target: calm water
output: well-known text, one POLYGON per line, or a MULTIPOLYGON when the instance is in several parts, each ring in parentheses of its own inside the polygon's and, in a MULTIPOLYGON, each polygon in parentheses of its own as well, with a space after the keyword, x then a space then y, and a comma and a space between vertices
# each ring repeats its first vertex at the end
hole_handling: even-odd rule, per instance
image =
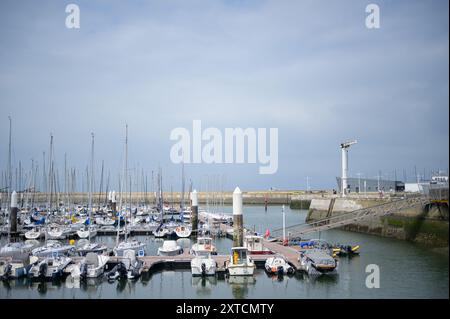
MULTIPOLYGON (((311 237, 320 237, 331 242, 348 243, 358 243, 361 247, 360 256, 340 259, 339 275, 335 277, 320 277, 314 279, 302 274, 281 279, 270 277, 261 269, 257 270, 254 279, 232 279, 192 278, 189 270, 165 271, 143 276, 136 281, 117 281, 110 283, 105 280, 93 280, 78 286, 68 281, 50 282, 31 282, 25 279, 0 283, 0 298, 185 298, 449 298, 448 286, 449 280, 448 256, 434 253, 419 245, 397 240, 336 230, 331 230, 311 237), (368 264, 377 264, 380 269, 380 289, 369 289, 365 287, 366 274, 365 269, 368 264)), ((268 228, 273 229, 280 228, 282 224, 281 206, 270 206, 267 213, 262 206, 245 206, 244 221, 246 226, 262 233, 268 228)), ((286 225, 302 223, 308 211, 286 209, 286 225)), ((162 240, 156 240, 148 236, 137 236, 138 239, 147 243, 147 254, 156 254, 157 248, 162 245, 162 240)), ((215 243, 220 254, 228 254, 231 246, 231 239, 217 239, 215 243)), ((95 240, 103 242, 112 248, 115 242, 113 237, 99 236, 95 240)), ((191 244, 190 240, 181 240, 181 244, 186 247, 191 244)), ((231 207, 226 207, 225 211, 231 213, 231 207)))

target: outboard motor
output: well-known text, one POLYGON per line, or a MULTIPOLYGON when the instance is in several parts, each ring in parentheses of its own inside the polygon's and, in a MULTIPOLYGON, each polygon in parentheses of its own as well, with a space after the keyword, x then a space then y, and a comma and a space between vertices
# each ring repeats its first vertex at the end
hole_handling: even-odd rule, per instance
POLYGON ((81 263, 80 272, 80 278, 84 280, 85 279, 87 278, 87 266, 84 262, 82 265, 81 263))
POLYGON ((121 261, 117 266, 117 271, 120 278, 127 278, 127 274, 128 272, 125 266, 121 261))
POLYGON ((12 266, 11 264, 7 264, 5 267, 4 272, 5 273, 1 276, 0 277, 1 280, 7 280, 11 277, 12 273, 12 266))
POLYGON ((283 266, 278 266, 277 271, 278 276, 283 276, 284 274, 283 266))
POLYGON ((203 264, 202 262, 201 267, 202 276, 205 276, 206 274, 206 266, 204 262, 203 264))
POLYGON ((40 278, 45 278, 46 276, 46 275, 48 268, 48 264, 46 263, 41 263, 39 266, 39 273, 38 273, 40 278))

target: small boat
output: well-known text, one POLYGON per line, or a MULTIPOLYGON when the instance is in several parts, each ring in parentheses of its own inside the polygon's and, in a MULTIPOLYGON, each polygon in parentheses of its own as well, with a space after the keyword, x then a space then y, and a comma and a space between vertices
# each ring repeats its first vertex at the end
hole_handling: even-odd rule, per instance
POLYGON ((107 246, 99 243, 91 243, 87 241, 77 244, 76 251, 77 255, 84 256, 89 253, 102 254, 107 251, 107 246))
POLYGON ((111 226, 115 224, 115 220, 112 219, 108 217, 98 217, 95 219, 95 223, 98 225, 105 226, 111 226))
POLYGON ((18 254, 29 254, 32 250, 34 246, 32 244, 26 243, 15 242, 13 243, 9 243, 4 246, 0 249, 0 256, 8 257, 11 256, 18 254))
POLYGON ((163 242, 163 246, 158 248, 158 250, 157 255, 162 256, 172 256, 179 255, 183 253, 183 249, 178 245, 176 241, 172 240, 166 240, 163 242))
POLYGON ((32 228, 32 229, 24 233, 26 239, 32 240, 33 239, 37 239, 41 237, 41 231, 37 228, 32 228))
POLYGON ((248 249, 245 247, 232 247, 232 253, 229 260, 226 263, 226 267, 230 276, 250 276, 254 274, 255 268, 255 263, 251 259, 248 254, 248 249))
POLYGON ((72 259, 68 257, 62 256, 56 257, 47 257, 36 263, 30 268, 28 275, 30 278, 53 279, 60 278, 63 274, 64 269, 71 263, 72 259))
POLYGON ((155 230, 153 234, 154 234, 155 238, 162 238, 168 236, 172 233, 168 228, 160 228, 156 230, 155 230))
POLYGON ((118 244, 113 250, 115 256, 123 256, 124 251, 128 250, 132 250, 139 256, 145 256, 145 248, 146 244, 139 241, 132 239, 134 240, 123 241, 118 244))
POLYGON ((254 235, 248 235, 244 237, 244 245, 248 250, 249 254, 254 255, 262 255, 273 254, 273 253, 270 249, 265 248, 263 243, 264 241, 263 237, 254 235))
POLYGON ((78 275, 80 279, 92 278, 96 278, 102 275, 104 271, 105 266, 109 259, 109 257, 104 255, 100 255, 90 252, 86 254, 84 259, 72 269, 71 274, 73 278, 77 278, 78 275))
POLYGON ((309 249, 302 251, 300 251, 300 255, 298 259, 301 265, 306 272, 310 275, 332 274, 336 274, 337 272, 338 263, 337 260, 323 250, 321 249, 309 249))
POLYGON ((67 255, 71 254, 75 252, 75 247, 71 245, 62 245, 61 243, 54 241, 48 241, 44 246, 38 247, 34 249, 31 251, 32 255, 39 257, 49 257, 56 256, 67 255))
POLYGON ((339 256, 341 257, 346 256, 350 257, 352 256, 359 255, 359 250, 360 246, 358 245, 354 246, 350 245, 337 245, 333 247, 333 256, 339 256))
POLYGON ((117 264, 112 270, 107 273, 107 279, 112 280, 123 278, 132 279, 138 278, 141 274, 143 269, 143 261, 136 258, 135 251, 130 249, 123 252, 123 257, 122 261, 117 264))
POLYGON ((267 259, 265 263, 265 269, 268 273, 281 275, 290 274, 288 275, 294 274, 295 270, 294 269, 286 260, 283 256, 279 255, 276 256, 267 258, 267 259))
POLYGON ((186 226, 179 226, 175 228, 175 234, 180 238, 187 238, 191 235, 191 231, 192 232, 190 228, 186 226))
POLYGON ((92 238, 96 236, 97 234, 97 229, 94 227, 85 227, 81 229, 80 229, 76 232, 79 238, 83 239, 90 238, 88 237, 92 238))
POLYGON ((197 242, 198 243, 193 244, 189 253, 195 255, 197 251, 207 251, 211 253, 212 255, 216 255, 217 253, 216 247, 212 244, 212 238, 210 237, 198 237, 197 242))
POLYGON ((38 261, 38 258, 33 256, 29 257, 28 255, 23 255, 18 257, 0 258, 0 279, 5 280, 10 279, 14 279, 23 277, 27 275, 32 265, 38 261))
POLYGON ((58 240, 61 239, 65 239, 66 237, 62 228, 58 227, 52 227, 46 230, 46 235, 48 239, 58 240))
POLYGON ((192 276, 214 276, 216 273, 217 265, 216 261, 212 258, 210 252, 208 251, 201 251, 197 250, 195 256, 191 261, 191 268, 192 276))

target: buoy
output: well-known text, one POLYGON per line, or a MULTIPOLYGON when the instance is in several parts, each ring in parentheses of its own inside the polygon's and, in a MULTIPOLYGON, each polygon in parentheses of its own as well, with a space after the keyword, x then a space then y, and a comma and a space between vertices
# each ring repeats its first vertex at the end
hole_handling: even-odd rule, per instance
POLYGON ((72 238, 69 242, 70 245, 74 245, 75 244, 75 240, 73 239, 72 238))

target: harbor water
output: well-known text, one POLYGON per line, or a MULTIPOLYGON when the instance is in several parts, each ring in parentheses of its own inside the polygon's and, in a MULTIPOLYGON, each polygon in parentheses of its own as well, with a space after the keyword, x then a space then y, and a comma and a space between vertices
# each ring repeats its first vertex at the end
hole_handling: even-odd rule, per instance
MULTIPOLYGON (((25 279, 4 281, 0 283, 0 299, 15 298, 33 299, 40 298, 72 299, 99 298, 185 298, 189 299, 202 298, 378 298, 449 298, 449 279, 448 256, 437 253, 424 246, 404 241, 338 230, 331 230, 314 234, 309 238, 319 238, 335 243, 360 245, 360 255, 351 258, 343 257, 339 259, 339 268, 337 276, 310 277, 306 274, 298 273, 291 277, 285 276, 281 278, 269 276, 262 269, 258 269, 253 278, 192 278, 190 269, 180 270, 163 270, 152 274, 144 273, 137 281, 127 280, 109 282, 105 279, 101 279, 78 283, 67 280, 41 282, 25 279), (366 287, 366 266, 376 264, 380 270, 380 288, 370 288, 366 287)), ((282 227, 281 206, 269 206, 266 213, 263 206, 244 206, 244 223, 247 227, 263 234, 268 229, 272 230, 282 227)), ((286 207, 286 225, 292 225, 304 222, 307 210, 292 210, 286 207)), ((157 250, 162 244, 162 240, 147 236, 135 236, 147 244, 147 254, 156 255, 157 250)), ((229 254, 232 241, 226 238, 219 238, 214 241, 219 254, 229 254)), ((107 244, 111 249, 115 243, 115 236, 97 236, 95 240, 107 244)), ((188 239, 178 240, 186 250, 194 242, 188 239)), ((227 205, 223 210, 229 214, 233 209, 227 205)), ((7 237, 1 237, 1 245, 6 244, 7 237)))

